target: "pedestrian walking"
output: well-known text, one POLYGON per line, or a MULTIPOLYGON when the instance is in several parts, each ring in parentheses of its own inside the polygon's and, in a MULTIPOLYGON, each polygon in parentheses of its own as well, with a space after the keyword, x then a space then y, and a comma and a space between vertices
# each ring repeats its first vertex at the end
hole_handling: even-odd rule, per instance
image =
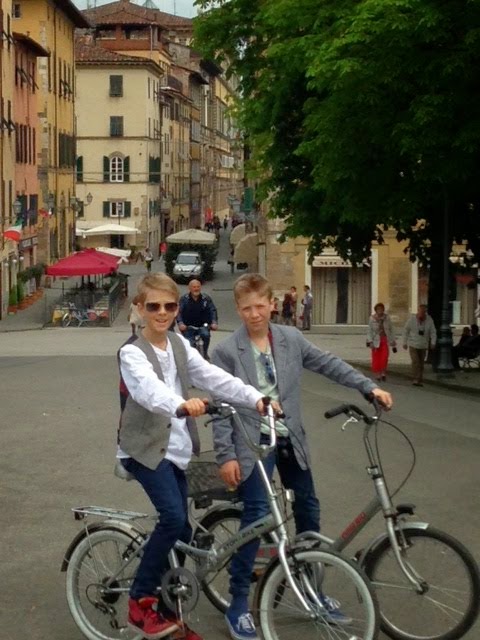
POLYGON ((137 294, 133 299, 131 303, 128 316, 128 320, 131 326, 132 331, 132 335, 137 335, 138 331, 144 326, 143 319, 138 308, 139 299, 137 294))
POLYGON ((371 316, 369 320, 367 332, 367 345, 371 350, 371 368, 377 380, 385 381, 387 371, 390 346, 396 354, 397 350, 393 325, 390 318, 385 312, 385 307, 383 303, 377 303, 374 308, 374 312, 371 316))
POLYGON ((297 289, 294 285, 290 289, 291 302, 292 314, 292 325, 296 327, 297 325, 297 308, 298 298, 297 289))
MULTIPOLYGON (((121 412, 117 456, 119 463, 140 483, 159 516, 142 554, 136 575, 130 586, 130 596, 128 604, 128 625, 134 629, 137 638, 161 638, 178 630, 183 626, 158 593, 158 587, 168 566, 168 555, 177 540, 190 541, 192 532, 188 517, 186 470, 193 454, 198 455, 200 450, 199 437, 194 418, 205 413, 205 402, 199 398, 189 398, 189 388, 193 386, 213 394, 216 399, 235 402, 262 414, 265 408, 262 400, 263 394, 224 371, 211 365, 182 337, 167 330, 178 312, 179 292, 174 281, 163 273, 147 274, 140 283, 138 290, 140 312, 145 322, 145 328, 135 340, 131 338, 119 350, 121 412), (184 410, 188 418, 177 418, 177 409, 184 410)), ((184 625, 176 636, 185 640, 201 640, 199 635, 184 625)))
POLYGON ((271 320, 274 324, 279 322, 279 299, 278 297, 274 297, 273 301, 273 305, 271 313, 271 320))
POLYGON ((229 217, 225 216, 223 221, 223 225, 224 231, 226 231, 228 227, 228 218, 229 217))
POLYGON ((154 258, 152 253, 148 246, 145 250, 144 255, 144 259, 147 271, 147 272, 151 272, 152 264, 154 258))
MULTIPOLYGON (((371 394, 389 409, 393 403, 390 394, 382 390, 371 380, 334 355, 323 351, 308 341, 299 331, 270 323, 273 301, 271 285, 261 274, 246 274, 236 281, 233 290, 237 311, 243 323, 237 331, 214 348, 212 355, 213 363, 254 386, 264 395, 280 403, 285 415, 276 421, 277 447, 263 461, 270 479, 276 465, 283 485, 294 492, 293 511, 297 533, 320 530, 320 505, 316 494, 311 471, 312 464, 301 408, 301 376, 304 369, 326 376, 334 382, 357 390, 362 394, 371 394)), ((235 425, 230 419, 214 421, 214 444, 221 477, 230 488, 238 488, 243 505, 240 529, 269 513, 269 503, 253 453, 245 443, 245 437, 236 431, 235 425)), ((248 598, 255 559, 259 544, 258 538, 241 547, 232 558, 229 569, 232 600, 226 615, 226 621, 231 637, 235 640, 257 640, 254 618, 249 611, 248 598)), ((341 603, 319 590, 316 595, 324 607, 322 615, 325 628, 340 629, 347 619, 341 608, 341 603)), ((257 445, 268 443, 270 439, 268 423, 249 414, 242 419, 250 437, 257 445)), ((293 626, 289 636, 295 638, 293 626)))
POLYGON ((435 348, 437 337, 435 326, 432 319, 428 314, 426 305, 422 304, 418 308, 417 314, 411 316, 405 325, 403 333, 403 348, 409 351, 412 367, 413 380, 412 384, 415 386, 423 386, 423 379, 425 358, 428 350, 435 348))
POLYGON ((281 324, 288 326, 293 326, 292 315, 292 301, 290 293, 285 293, 284 298, 282 303, 281 318, 281 324))
POLYGON ((302 299, 302 307, 303 305, 301 320, 302 318, 302 330, 311 330, 311 317, 313 306, 313 298, 312 294, 308 285, 304 285, 304 295, 302 299))

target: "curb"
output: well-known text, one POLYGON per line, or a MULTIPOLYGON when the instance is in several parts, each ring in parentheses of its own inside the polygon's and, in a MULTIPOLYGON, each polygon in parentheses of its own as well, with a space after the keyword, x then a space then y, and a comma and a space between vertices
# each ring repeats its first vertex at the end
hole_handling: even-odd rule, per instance
MULTIPOLYGON (((453 382, 452 383, 436 379, 424 378, 424 384, 446 389, 474 396, 480 396, 480 380, 478 388, 473 387, 469 387, 453 382)), ((391 375, 407 380, 411 380, 411 376, 410 372, 399 370, 393 367, 390 371, 391 375)), ((365 373, 371 373, 368 364, 364 362, 355 361, 351 360, 347 360, 348 363, 357 368, 362 370, 365 373)), ((466 373, 463 375, 470 375, 466 373)))

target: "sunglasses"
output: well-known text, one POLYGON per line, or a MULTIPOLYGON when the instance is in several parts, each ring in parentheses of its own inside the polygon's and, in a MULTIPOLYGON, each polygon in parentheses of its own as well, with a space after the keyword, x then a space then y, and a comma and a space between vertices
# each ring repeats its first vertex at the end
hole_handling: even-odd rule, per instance
POLYGON ((164 304, 156 302, 146 302, 145 307, 146 311, 150 313, 155 313, 159 311, 163 307, 166 312, 170 313, 175 312, 178 308, 178 302, 168 302, 164 304))
POLYGON ((275 374, 271 360, 269 355, 262 353, 260 355, 260 359, 265 369, 265 373, 267 381, 271 384, 275 384, 276 380, 275 374))

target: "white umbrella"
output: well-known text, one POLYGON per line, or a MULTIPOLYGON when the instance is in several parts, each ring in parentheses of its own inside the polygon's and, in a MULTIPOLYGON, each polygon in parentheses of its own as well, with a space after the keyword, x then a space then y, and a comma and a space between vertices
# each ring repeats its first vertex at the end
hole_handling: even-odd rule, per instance
POLYGON ((236 226, 231 232, 229 240, 230 244, 235 245, 246 235, 246 226, 244 223, 236 226))
POLYGON ((94 227, 89 229, 81 230, 81 235, 84 236, 107 235, 124 235, 135 234, 139 232, 139 230, 135 228, 124 225, 118 224, 111 224, 111 223, 94 227))
POLYGON ((242 263, 246 263, 251 267, 256 266, 258 259, 258 233, 252 233, 245 236, 236 244, 233 259, 236 264, 242 263))
POLYGON ((214 234, 197 229, 191 229, 186 229, 170 235, 166 237, 166 242, 170 244, 215 244, 216 238, 214 234))

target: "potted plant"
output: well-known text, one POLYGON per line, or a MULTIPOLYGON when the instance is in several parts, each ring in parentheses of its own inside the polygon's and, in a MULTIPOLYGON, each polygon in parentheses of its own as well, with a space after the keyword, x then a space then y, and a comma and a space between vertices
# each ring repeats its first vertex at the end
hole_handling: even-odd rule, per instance
POLYGON ((41 286, 41 282, 42 276, 44 272, 44 265, 40 263, 31 267, 32 271, 32 275, 35 279, 37 291, 41 292, 42 291, 41 286))
POLYGON ((18 299, 17 288, 16 286, 12 286, 9 292, 9 296, 8 313, 10 314, 14 314, 17 312, 18 304, 18 299))
POLYGON ((25 300, 24 286, 22 281, 20 279, 17 283, 17 295, 18 307, 20 310, 24 309, 28 306, 25 300))

